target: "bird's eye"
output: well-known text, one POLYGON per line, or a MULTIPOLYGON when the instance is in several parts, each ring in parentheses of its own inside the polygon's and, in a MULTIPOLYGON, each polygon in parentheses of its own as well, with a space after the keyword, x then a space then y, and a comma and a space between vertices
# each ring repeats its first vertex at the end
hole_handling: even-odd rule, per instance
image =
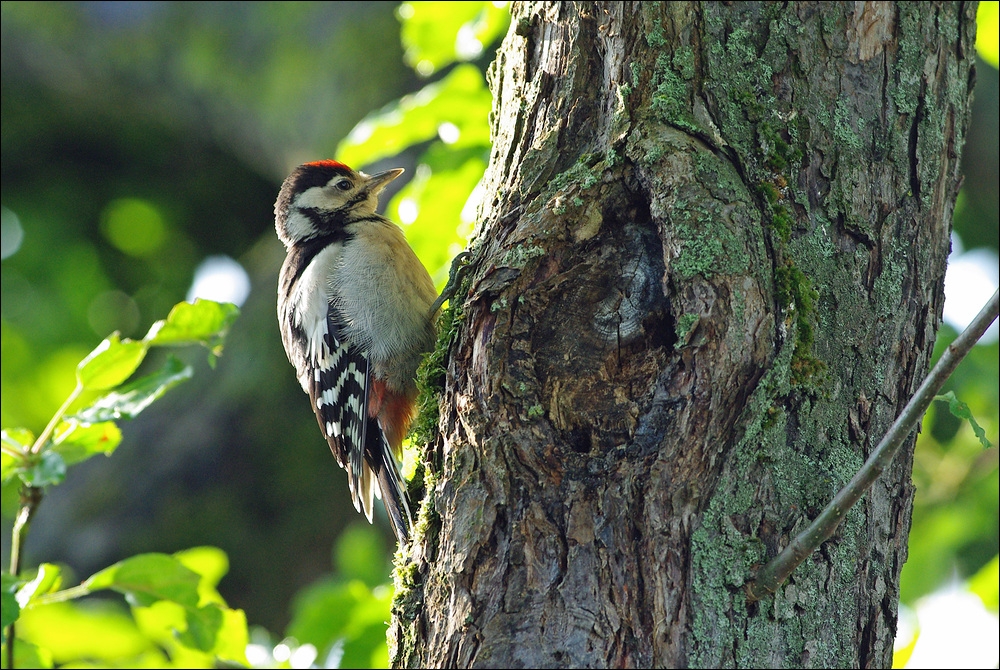
POLYGON ((335 188, 342 191, 349 191, 352 187, 352 183, 347 179, 341 179, 334 184, 335 188))

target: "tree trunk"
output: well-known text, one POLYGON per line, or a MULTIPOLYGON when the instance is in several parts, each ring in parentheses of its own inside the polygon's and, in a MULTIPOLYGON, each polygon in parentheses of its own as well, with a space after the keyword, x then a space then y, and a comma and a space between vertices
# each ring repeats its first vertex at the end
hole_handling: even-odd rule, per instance
POLYGON ((448 353, 438 437, 425 454, 427 497, 419 536, 399 577, 392 629, 394 665, 434 667, 830 667, 889 666, 912 501, 912 441, 840 527, 774 596, 750 605, 742 586, 806 524, 862 464, 927 370, 943 303, 942 288, 973 78, 975 5, 934 3, 558 3, 515 4, 512 27, 491 70, 494 148, 486 178, 482 222, 448 353))

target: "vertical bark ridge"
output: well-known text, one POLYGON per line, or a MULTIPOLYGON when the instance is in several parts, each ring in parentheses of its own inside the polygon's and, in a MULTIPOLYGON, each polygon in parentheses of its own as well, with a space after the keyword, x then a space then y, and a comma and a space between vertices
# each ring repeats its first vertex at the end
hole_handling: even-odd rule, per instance
POLYGON ((480 229, 441 406, 441 436, 427 451, 429 531, 402 569, 394 619, 395 665, 486 667, 864 666, 888 664, 912 495, 909 454, 896 463, 832 539, 774 597, 749 607, 740 588, 851 476, 927 368, 940 315, 942 279, 968 109, 973 10, 951 4, 516 3, 511 29, 488 76, 494 93, 493 148, 480 229))

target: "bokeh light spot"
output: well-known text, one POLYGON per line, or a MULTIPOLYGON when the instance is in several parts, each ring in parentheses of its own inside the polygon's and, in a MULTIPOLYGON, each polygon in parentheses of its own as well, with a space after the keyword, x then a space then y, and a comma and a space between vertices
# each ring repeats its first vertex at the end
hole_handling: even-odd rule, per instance
MULTIPOLYGON (((958 331, 964 330, 978 314, 998 287, 999 279, 997 254, 990 249, 979 248, 966 252, 961 248, 961 241, 953 234, 952 239, 953 250, 948 263, 945 280, 945 303, 943 309, 943 320, 958 331)), ((986 332, 981 340, 984 345, 998 340, 998 325, 995 321, 986 332)))
POLYGON ((419 205, 413 198, 405 198, 399 202, 397 210, 400 221, 404 224, 409 225, 416 221, 419 214, 419 205))
POLYGON ((147 201, 134 198, 113 200, 103 211, 101 225, 102 231, 111 244, 128 255, 139 257, 149 256, 157 251, 166 240, 166 227, 162 214, 154 205, 147 201))
POLYGON ((124 336, 133 336, 139 324, 140 318, 140 310, 134 299, 127 294, 119 290, 111 290, 99 294, 90 303, 87 313, 88 321, 93 331, 100 337, 105 337, 112 332, 118 331, 124 336))
POLYGON ((438 127, 438 135, 445 144, 453 144, 459 140, 461 136, 461 131, 456 125, 450 122, 443 122, 438 127))
POLYGON ((0 258, 6 259, 13 255, 20 248, 24 235, 24 230, 16 213, 6 207, 0 208, 0 258))
POLYGON ((229 256, 221 255, 207 257, 195 270, 193 282, 186 299, 192 301, 199 298, 221 302, 228 302, 241 306, 248 296, 251 287, 249 277, 244 268, 236 261, 229 256))
POLYGON ((472 24, 465 24, 459 30, 456 36, 455 49, 456 55, 462 60, 470 60, 478 57, 482 52, 484 47, 482 43, 476 36, 474 28, 472 24))

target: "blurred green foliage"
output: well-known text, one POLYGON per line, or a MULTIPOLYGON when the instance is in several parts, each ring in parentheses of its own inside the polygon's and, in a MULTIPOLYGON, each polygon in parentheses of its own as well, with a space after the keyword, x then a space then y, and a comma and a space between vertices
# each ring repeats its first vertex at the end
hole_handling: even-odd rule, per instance
MULTIPOLYGON (((967 404, 993 446, 985 450, 971 424, 954 416, 943 401, 935 402, 925 417, 914 455, 913 479, 916 490, 908 557, 901 580, 901 599, 909 605, 955 576, 968 578, 997 557, 999 543, 1000 509, 997 448, 998 423, 998 344, 977 345, 944 387, 967 404)), ((945 325, 939 334, 935 349, 935 360, 958 333, 945 325)))
MULTIPOLYGON (((125 3, 3 4, 3 423, 38 430, 74 386, 74 370, 92 336, 117 329, 126 338, 142 333, 152 315, 185 297, 202 260, 216 253, 236 258, 253 286, 215 376, 196 374, 185 394, 166 398, 119 433, 89 436, 93 444, 123 443, 114 460, 86 463, 44 500, 26 550, 28 561, 52 560, 68 583, 128 554, 164 556, 182 546, 217 543, 234 562, 221 589, 259 625, 251 630, 252 662, 282 666, 314 656, 345 665, 385 665, 390 563, 386 528, 357 525, 341 474, 326 449, 280 349, 274 317, 274 285, 282 251, 273 234, 271 209, 281 178, 299 161, 335 156, 363 169, 388 160, 408 168, 411 179, 387 206, 429 269, 440 280, 473 229, 476 203, 473 193, 489 158, 489 96, 482 74, 509 19, 505 6, 476 2, 382 5, 366 3, 256 4, 125 3), (418 70, 419 76, 403 66, 404 51, 418 70)), ((100 664, 203 665, 210 660, 155 634, 179 625, 178 614, 134 609, 133 623, 117 605, 99 602, 47 604, 19 623, 27 634, 50 629, 38 612, 47 612, 75 630, 96 618, 131 644, 79 650, 63 638, 18 647, 18 653, 53 654, 57 663, 89 659, 100 664)), ((115 360, 91 368, 96 383, 111 370, 128 368, 140 348, 111 339, 115 360)), ((182 354, 180 360, 153 359, 147 365, 202 370, 204 363, 182 354)), ((6 529, 17 503, 15 486, 6 485, 3 502, 6 529)), ((36 467, 38 475, 59 478, 64 473, 36 467)), ((117 389, 131 398, 143 389, 117 389)))
POLYGON ((367 165, 415 147, 422 147, 414 176, 390 202, 386 211, 405 227, 406 237, 441 289, 447 281, 450 260, 464 248, 475 227, 479 196, 476 188, 488 164, 491 145, 488 122, 492 99, 479 66, 458 63, 482 56, 485 44, 495 44, 506 30, 510 16, 506 7, 484 2, 404 2, 397 11, 406 61, 425 77, 454 65, 444 76, 363 119, 338 146, 337 156, 350 165, 367 165))
POLYGON ((127 384, 153 347, 199 344, 208 348, 213 361, 221 352, 223 341, 239 312, 234 305, 200 300, 179 304, 141 340, 122 339, 116 332, 104 340, 76 366, 76 385, 37 438, 25 427, 2 430, 2 477, 4 484, 19 487, 18 521, 12 530, 10 572, 3 577, 3 666, 51 667, 55 664, 101 661, 128 665, 141 655, 143 663, 166 661, 166 656, 185 667, 210 667, 219 660, 245 663, 248 637, 244 612, 230 609, 214 587, 229 568, 225 553, 208 546, 168 555, 152 553, 127 558, 86 578, 80 585, 63 588, 63 569, 54 563, 40 563, 30 577, 21 571, 19 560, 34 512, 53 486, 63 483, 68 465, 77 465, 96 455, 112 455, 122 438, 115 421, 134 418, 176 384, 191 377, 192 369, 168 357, 165 367, 127 384), (134 622, 115 610, 93 610, 90 605, 75 606, 69 602, 105 589, 122 593, 132 607, 134 622))

